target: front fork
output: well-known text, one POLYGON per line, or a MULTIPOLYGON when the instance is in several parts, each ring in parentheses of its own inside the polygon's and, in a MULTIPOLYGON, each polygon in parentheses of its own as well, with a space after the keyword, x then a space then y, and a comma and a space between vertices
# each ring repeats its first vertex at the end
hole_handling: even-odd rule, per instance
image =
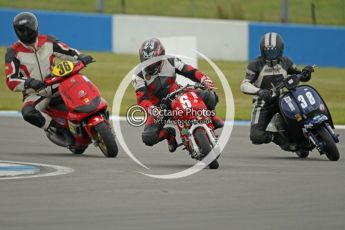
POLYGON ((93 142, 94 142, 93 137, 93 132, 92 128, 97 125, 106 120, 105 119, 101 114, 96 114, 98 115, 93 116, 86 121, 88 122, 83 122, 83 127, 84 125, 85 130, 89 137, 92 141, 93 142))
MULTIPOLYGON (((323 142, 318 140, 316 136, 311 129, 311 127, 307 128, 306 127, 303 131, 305 135, 306 136, 308 137, 311 143, 315 145, 315 146, 319 152, 322 152, 323 147, 323 142)), ((318 126, 316 127, 312 126, 314 130, 318 128, 317 127, 324 126, 331 135, 336 143, 340 142, 339 141, 339 134, 336 134, 332 128, 327 122, 323 122, 323 123, 316 125, 318 126)))

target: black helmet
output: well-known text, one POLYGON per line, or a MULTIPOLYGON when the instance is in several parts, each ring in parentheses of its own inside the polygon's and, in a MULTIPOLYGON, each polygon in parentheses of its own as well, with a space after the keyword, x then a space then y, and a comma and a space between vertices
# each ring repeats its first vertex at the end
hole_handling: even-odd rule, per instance
MULTIPOLYGON (((163 55, 165 55, 165 49, 159 39, 155 38, 150 38, 152 39, 145 40, 142 44, 139 50, 140 62, 144 62, 152 58, 157 57, 163 55)), ((143 69, 144 70, 146 74, 151 75, 157 74, 161 65, 162 61, 158 61, 148 66, 143 69)))
POLYGON ((280 59, 283 55, 284 47, 284 42, 282 38, 278 33, 270 32, 264 35, 261 39, 260 46, 261 56, 267 61, 276 61, 280 59))
POLYGON ((14 17, 13 24, 14 29, 17 36, 19 40, 25 44, 31 44, 35 42, 38 35, 38 23, 37 19, 35 15, 29 12, 21 12, 14 17))

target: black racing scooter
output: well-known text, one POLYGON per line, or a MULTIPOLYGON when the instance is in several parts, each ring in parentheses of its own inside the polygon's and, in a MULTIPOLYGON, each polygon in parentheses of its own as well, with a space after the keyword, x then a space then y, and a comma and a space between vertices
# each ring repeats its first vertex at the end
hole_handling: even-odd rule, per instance
POLYGON ((290 76, 283 80, 274 88, 271 91, 273 98, 279 95, 279 107, 280 113, 276 115, 272 121, 278 132, 288 137, 291 141, 295 149, 296 154, 301 158, 307 158, 310 152, 315 148, 319 151, 321 155, 325 154, 329 160, 334 161, 339 160, 339 152, 336 145, 339 141, 339 135, 334 133, 334 127, 331 115, 324 101, 318 92, 312 87, 308 85, 302 85, 298 86, 300 78, 304 75, 299 74, 290 76), (285 92, 281 93, 285 87, 285 92))

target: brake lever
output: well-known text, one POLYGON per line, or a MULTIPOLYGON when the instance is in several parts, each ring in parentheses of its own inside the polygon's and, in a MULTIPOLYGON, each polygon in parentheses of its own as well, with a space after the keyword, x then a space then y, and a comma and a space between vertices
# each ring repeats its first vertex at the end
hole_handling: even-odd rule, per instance
POLYGON ((271 84, 272 88, 270 90, 271 97, 273 98, 278 96, 278 92, 277 91, 284 87, 285 83, 283 82, 281 82, 276 88, 275 86, 272 82, 271 84))
POLYGON ((275 90, 276 89, 271 89, 270 92, 271 97, 274 98, 278 95, 277 94, 275 90))
POLYGON ((197 88, 201 89, 202 90, 206 90, 207 89, 211 91, 212 90, 218 90, 218 88, 217 87, 213 87, 208 89, 208 88, 201 84, 195 84, 194 87, 197 88))

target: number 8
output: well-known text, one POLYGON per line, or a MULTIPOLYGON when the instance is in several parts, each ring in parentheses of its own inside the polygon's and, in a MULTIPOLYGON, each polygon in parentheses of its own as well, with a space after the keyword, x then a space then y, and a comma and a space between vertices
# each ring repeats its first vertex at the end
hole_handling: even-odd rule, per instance
POLYGON ((305 94, 307 97, 311 105, 314 105, 316 102, 311 92, 307 91, 309 92, 305 92, 307 93, 305 94))

